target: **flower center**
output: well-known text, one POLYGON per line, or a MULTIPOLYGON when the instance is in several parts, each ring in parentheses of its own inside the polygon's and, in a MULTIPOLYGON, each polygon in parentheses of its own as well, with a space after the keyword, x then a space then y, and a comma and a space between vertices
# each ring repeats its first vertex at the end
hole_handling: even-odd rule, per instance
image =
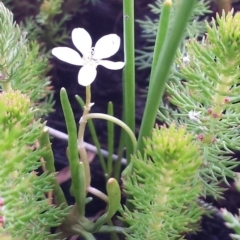
POLYGON ((89 52, 86 56, 83 56, 84 62, 85 60, 84 65, 89 65, 94 66, 92 65, 96 66, 97 65, 99 61, 98 60, 93 58, 94 54, 94 49, 95 51, 94 47, 92 47, 89 52))

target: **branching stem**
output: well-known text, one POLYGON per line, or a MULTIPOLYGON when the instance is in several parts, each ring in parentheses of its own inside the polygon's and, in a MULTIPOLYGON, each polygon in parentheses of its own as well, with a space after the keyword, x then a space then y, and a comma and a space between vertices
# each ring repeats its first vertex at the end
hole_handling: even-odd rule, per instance
POLYGON ((86 187, 90 186, 91 179, 90 170, 87 154, 86 149, 84 143, 84 134, 86 126, 87 120, 87 115, 90 111, 91 107, 91 92, 90 85, 86 87, 86 101, 84 109, 83 114, 79 122, 78 140, 78 149, 80 156, 81 160, 83 163, 85 171, 86 181, 86 187))

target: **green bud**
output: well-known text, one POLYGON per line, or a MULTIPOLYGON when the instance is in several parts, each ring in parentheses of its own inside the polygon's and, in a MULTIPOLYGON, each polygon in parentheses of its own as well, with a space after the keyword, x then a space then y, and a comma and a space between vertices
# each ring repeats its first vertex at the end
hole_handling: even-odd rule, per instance
POLYGON ((2 118, 1 122, 5 127, 10 128, 16 125, 20 125, 23 127, 27 126, 32 121, 34 116, 32 111, 30 109, 30 100, 28 96, 24 94, 23 94, 19 91, 9 90, 11 91, 6 92, 2 92, 0 95, 0 105, 2 106, 3 112, 2 118))
MULTIPOLYGON (((240 34, 240 13, 235 13, 237 14, 233 15, 233 10, 227 14, 223 12, 222 16, 217 15, 216 20, 217 25, 216 26, 215 21, 211 22, 213 23, 213 27, 212 27, 208 24, 207 28, 208 34, 208 38, 211 42, 216 43, 217 43, 213 48, 213 52, 215 52, 219 55, 220 52, 222 52, 222 56, 227 53, 229 58, 235 58, 239 56, 240 34), (216 42, 218 41, 219 43, 216 42)), ((240 61, 239 59, 238 62, 240 61)))

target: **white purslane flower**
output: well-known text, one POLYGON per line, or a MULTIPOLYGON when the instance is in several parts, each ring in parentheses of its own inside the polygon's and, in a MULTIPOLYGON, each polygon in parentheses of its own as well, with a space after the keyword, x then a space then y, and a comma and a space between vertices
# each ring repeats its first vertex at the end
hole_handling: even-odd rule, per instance
POLYGON ((195 121, 199 123, 201 122, 199 118, 200 118, 200 116, 201 112, 197 112, 193 110, 192 110, 188 113, 188 118, 189 116, 190 120, 195 121))
POLYGON ((107 60, 102 60, 110 57, 116 53, 119 49, 120 45, 120 38, 117 34, 112 34, 106 35, 100 38, 95 45, 95 47, 92 47, 92 40, 90 35, 85 29, 81 28, 75 28, 72 32, 72 39, 73 43, 82 55, 82 56, 76 51, 70 48, 66 47, 57 47, 52 49, 52 54, 59 59, 63 61, 73 65, 82 66, 78 74, 78 83, 83 86, 87 86, 91 84, 95 80, 97 72, 96 68, 99 64, 109 69, 114 70, 122 69, 126 63, 122 62, 115 62, 107 60))
POLYGON ((183 62, 186 66, 190 61, 190 59, 188 53, 187 55, 183 57, 183 62))

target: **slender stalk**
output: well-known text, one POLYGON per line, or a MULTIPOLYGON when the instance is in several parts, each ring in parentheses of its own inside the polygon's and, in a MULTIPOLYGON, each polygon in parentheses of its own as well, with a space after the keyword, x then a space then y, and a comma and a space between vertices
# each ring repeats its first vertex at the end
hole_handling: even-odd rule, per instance
MULTIPOLYGON (((190 17, 195 4, 196 4, 196 0, 187 1, 185 0, 180 0, 178 3, 178 7, 175 14, 174 13, 174 18, 170 29, 168 29, 169 33, 168 33, 164 42, 156 64, 156 68, 153 72, 150 81, 148 94, 142 122, 139 135, 137 148, 143 155, 144 147, 144 143, 143 139, 150 136, 154 125, 157 113, 164 91, 166 82, 167 82, 171 66, 174 60, 175 54, 184 34, 185 29, 188 21, 190 17)), ((154 43, 158 45, 158 42, 154 43)))
POLYGON ((112 232, 124 234, 125 233, 130 233, 130 232, 129 228, 126 228, 118 226, 109 226, 103 225, 99 230, 98 232, 101 233, 110 233, 112 232))
POLYGON ((90 186, 91 180, 90 169, 87 154, 86 149, 84 143, 84 135, 87 122, 86 116, 89 112, 91 108, 91 92, 90 85, 86 87, 86 101, 84 109, 83 114, 80 120, 78 135, 78 148, 81 160, 83 162, 85 170, 86 182, 86 187, 90 186))
MULTIPOLYGON (((50 135, 59 139, 65 140, 67 141, 68 139, 68 135, 64 133, 52 128, 48 126, 47 125, 49 132, 50 135)), ((86 142, 84 142, 86 149, 87 150, 94 153, 98 154, 98 152, 95 142, 93 143, 95 144, 90 144, 86 142)), ((103 157, 107 157, 108 156, 108 152, 105 150, 100 148, 100 144, 99 146, 99 149, 101 154, 103 157)), ((114 154, 112 156, 113 161, 114 160, 118 160, 118 155, 114 154)), ((124 158, 120 159, 123 165, 126 165, 126 160, 127 159, 124 158)), ((90 120, 87 122, 89 123, 92 121, 90 120)))
POLYGON ((81 145, 83 145, 83 141, 85 129, 87 121, 86 122, 85 115, 89 113, 91 107, 90 103, 91 105, 91 94, 90 85, 86 87, 86 100, 84 108, 83 114, 80 120, 80 125, 78 135, 78 144, 81 148, 81 145))
POLYGON ((85 211, 86 197, 86 184, 85 179, 86 181, 84 165, 82 162, 79 162, 78 170, 79 172, 78 176, 79 188, 79 194, 78 198, 79 200, 77 204, 79 204, 79 206, 78 207, 77 205, 78 213, 80 217, 85 215, 85 211))
POLYGON ((114 168, 113 177, 118 180, 120 179, 121 170, 122 162, 121 160, 123 156, 124 148, 124 141, 125 143, 124 138, 123 131, 122 129, 119 142, 118 151, 118 158, 115 164, 114 163, 114 168))
MULTIPOLYGON (((123 19, 124 27, 124 45, 125 63, 124 74, 123 89, 124 97, 123 95, 124 112, 123 114, 125 123, 129 126, 133 133, 135 133, 135 56, 134 31, 134 0, 123 0, 123 7, 124 21, 123 19)), ((127 154, 127 160, 129 164, 130 159, 130 155, 134 153, 134 149, 133 149, 129 138, 126 138, 127 154)))
MULTIPOLYGON (((93 142, 95 146, 96 150, 94 148, 94 152, 97 153, 100 161, 100 163, 105 175, 107 175, 107 167, 104 159, 104 155, 106 157, 107 156, 108 158, 108 152, 104 150, 101 149, 100 142, 99 142, 97 134, 93 123, 91 119, 88 120, 88 125, 93 141, 93 142), (106 152, 107 154, 107 155, 105 154, 106 152), (103 153, 104 151, 104 154, 103 153)), ((84 103, 81 97, 77 95, 76 94, 76 99, 83 110, 84 108, 84 103)), ((89 151, 93 151, 93 147, 92 146, 91 150, 89 145, 88 149, 87 146, 86 149, 90 150, 89 151)), ((86 144, 87 143, 83 143, 85 144, 86 147, 86 144)))
POLYGON ((81 227, 77 226, 74 228, 72 229, 76 232, 75 233, 81 236, 86 240, 96 240, 96 238, 90 233, 83 230, 82 229, 81 227))
POLYGON ((39 143, 41 148, 45 149, 42 156, 45 162, 45 167, 48 174, 53 174, 54 176, 52 183, 53 185, 53 191, 54 195, 57 205, 62 207, 64 209, 68 207, 68 205, 63 192, 56 178, 56 170, 54 164, 54 156, 52 151, 51 144, 49 138, 48 127, 44 128, 43 132, 39 139, 39 143))
POLYGON ((91 113, 86 115, 86 120, 91 119, 104 119, 108 121, 111 121, 123 128, 128 134, 131 140, 132 149, 135 151, 137 144, 136 138, 135 136, 129 127, 123 122, 117 118, 112 116, 106 115, 108 114, 95 113, 91 113))
MULTIPOLYGON (((109 220, 107 223, 107 227, 109 228, 109 227, 113 228, 111 232, 110 230, 110 239, 113 240, 120 240, 120 237, 119 239, 117 232, 116 233, 116 229, 114 229, 115 226, 114 225, 112 221, 113 220, 109 220)), ((99 231, 100 233, 100 230, 99 231)))
MULTIPOLYGON (((108 179, 111 176, 112 172, 113 159, 112 159, 114 144, 114 126, 113 122, 109 121, 107 121, 107 125, 108 139, 108 153, 109 153, 107 161, 108 179)), ((113 110, 113 106, 112 102, 109 102, 108 107, 108 114, 109 116, 113 116, 114 115, 113 110)))
POLYGON ((108 196, 99 190, 90 186, 87 188, 87 190, 88 192, 98 197, 107 203, 108 203, 108 196))

